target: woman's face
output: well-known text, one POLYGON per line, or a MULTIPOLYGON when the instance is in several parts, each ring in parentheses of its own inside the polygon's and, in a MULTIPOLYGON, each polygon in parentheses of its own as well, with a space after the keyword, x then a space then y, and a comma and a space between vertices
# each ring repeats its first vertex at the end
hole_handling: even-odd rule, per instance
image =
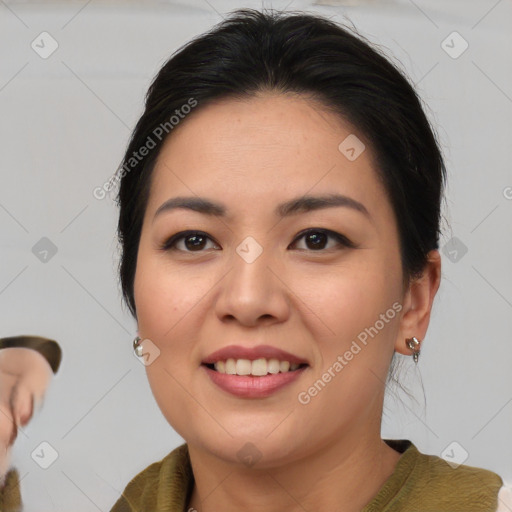
POLYGON ((139 334, 151 355, 146 370, 154 396, 165 418, 190 445, 228 461, 241 462, 259 458, 263 468, 292 461, 338 442, 379 434, 384 383, 396 344, 405 342, 398 339, 403 296, 398 233, 391 205, 373 167, 369 146, 361 146, 362 136, 335 116, 300 96, 267 94, 243 101, 225 101, 199 108, 177 126, 165 143, 157 161, 140 240, 134 288, 139 334), (181 197, 212 202, 219 210, 181 207, 160 209, 167 201, 181 197), (337 204, 326 207, 319 198, 339 195, 337 204), (233 351, 214 355, 217 351, 236 345, 254 352, 233 351), (239 372, 270 373, 266 376, 222 374, 226 370, 239 372), (173 244, 165 244, 173 235, 188 230, 198 233, 176 238, 173 244), (294 358, 300 369, 286 372, 287 362, 294 358), (217 371, 205 365, 220 361, 217 371))

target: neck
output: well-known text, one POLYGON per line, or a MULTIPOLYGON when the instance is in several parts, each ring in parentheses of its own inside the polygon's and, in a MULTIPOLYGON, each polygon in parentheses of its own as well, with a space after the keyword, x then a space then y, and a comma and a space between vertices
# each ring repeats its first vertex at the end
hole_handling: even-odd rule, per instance
POLYGON ((379 433, 370 437, 351 436, 328 443, 307 456, 283 466, 261 469, 241 468, 188 445, 195 480, 195 484, 189 507, 199 512, 211 512, 221 510, 227 512, 243 510, 253 512, 263 511, 268 512, 287 510, 291 512, 309 510, 342 510, 346 512, 359 512, 370 502, 393 472, 401 455, 382 441, 379 433))

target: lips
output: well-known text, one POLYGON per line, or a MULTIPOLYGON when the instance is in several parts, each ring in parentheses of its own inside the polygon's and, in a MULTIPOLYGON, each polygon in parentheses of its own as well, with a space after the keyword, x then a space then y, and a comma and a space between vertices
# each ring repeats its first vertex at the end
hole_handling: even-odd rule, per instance
POLYGON ((244 376, 224 374, 211 369, 203 364, 200 368, 217 388, 235 397, 247 399, 259 399, 269 397, 275 393, 291 385, 299 379, 307 370, 307 366, 301 368, 294 371, 290 371, 285 373, 270 374, 265 376, 244 376))
POLYGON ((254 347, 245 347, 237 345, 230 345, 212 353, 204 359, 203 358, 202 364, 207 365, 211 365, 220 361, 225 361, 229 359, 245 359, 253 361, 259 359, 276 359, 280 361, 287 361, 300 365, 309 365, 308 361, 293 354, 268 345, 261 345, 254 347))
POLYGON ((268 397, 297 380, 309 366, 307 360, 291 353, 268 345, 261 345, 251 348, 235 345, 222 348, 212 353, 203 360, 201 366, 212 383, 224 391, 241 398, 263 398, 268 397))

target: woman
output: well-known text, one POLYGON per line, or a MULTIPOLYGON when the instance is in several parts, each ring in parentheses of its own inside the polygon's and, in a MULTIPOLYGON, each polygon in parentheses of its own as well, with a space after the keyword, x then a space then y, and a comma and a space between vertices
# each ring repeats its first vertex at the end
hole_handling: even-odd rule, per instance
POLYGON ((208 512, 221 510, 468 511, 496 510, 504 495, 502 478, 490 471, 466 466, 453 467, 438 457, 422 454, 407 440, 381 440, 380 431, 385 384, 395 353, 411 355, 416 363, 428 327, 433 300, 440 284, 439 224, 445 169, 437 141, 412 87, 401 73, 366 42, 330 21, 306 14, 264 13, 246 9, 236 12, 213 30, 184 46, 163 66, 148 91, 145 110, 132 135, 120 171, 118 235, 123 250, 120 271, 124 297, 139 327, 134 349, 143 357, 152 391, 166 420, 187 442, 131 479, 112 512, 143 510, 208 512))
POLYGON ((432 304, 440 282, 439 223, 445 168, 435 137, 413 89, 401 73, 367 43, 332 22, 313 16, 239 10, 217 27, 180 49, 162 68, 148 91, 145 110, 136 126, 120 168, 118 233, 122 251, 120 274, 125 300, 139 327, 133 347, 144 362, 151 388, 163 415, 186 442, 132 478, 111 512, 144 511, 296 510, 391 511, 493 511, 504 504, 503 480, 494 472, 466 466, 453 467, 437 457, 421 454, 409 440, 381 440, 380 429, 385 385, 395 353, 410 355, 417 364, 428 326, 432 304))

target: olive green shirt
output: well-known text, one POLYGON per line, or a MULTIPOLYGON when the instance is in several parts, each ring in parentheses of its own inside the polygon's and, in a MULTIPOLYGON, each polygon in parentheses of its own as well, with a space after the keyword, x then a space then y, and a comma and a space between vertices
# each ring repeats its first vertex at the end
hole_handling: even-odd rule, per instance
MULTIPOLYGON (((361 512, 496 512, 498 503, 498 493, 503 484, 501 477, 488 470, 462 465, 455 468, 440 457, 422 454, 409 440, 385 440, 387 444, 402 454, 392 474, 369 504, 361 512)), ((131 480, 110 512, 186 512, 193 487, 194 481, 187 445, 183 443, 161 460, 150 465, 131 480)))

